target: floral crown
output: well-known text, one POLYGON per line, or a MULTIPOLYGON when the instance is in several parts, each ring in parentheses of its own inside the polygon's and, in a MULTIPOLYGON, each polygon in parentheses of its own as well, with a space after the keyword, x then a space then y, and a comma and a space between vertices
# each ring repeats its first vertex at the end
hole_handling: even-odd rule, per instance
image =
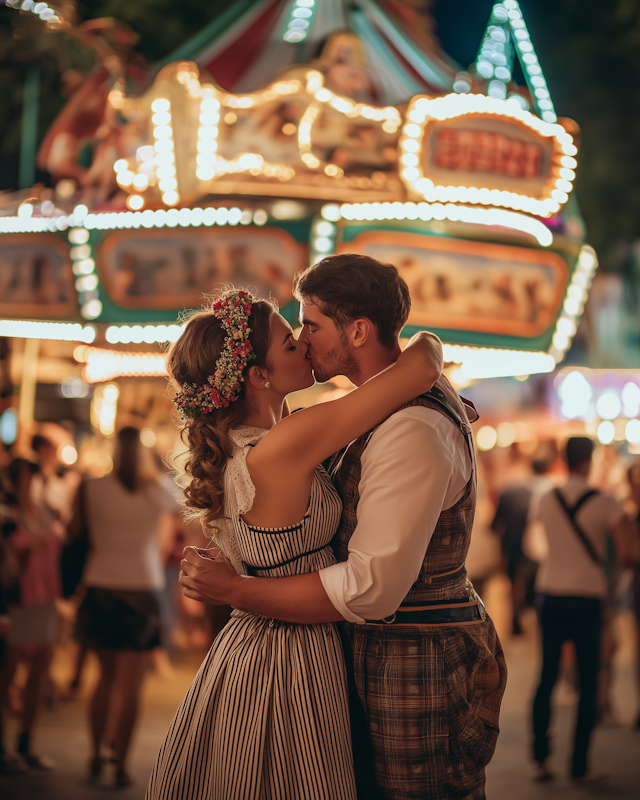
POLYGON ((248 326, 248 321, 252 308, 252 296, 244 290, 231 290, 224 293, 221 298, 212 305, 213 314, 220 322, 226 334, 221 354, 216 362, 214 374, 209 376, 206 384, 201 385, 185 383, 173 399, 182 417, 189 418, 227 407, 238 398, 243 378, 243 372, 249 362, 255 357, 249 338, 251 330, 248 326))

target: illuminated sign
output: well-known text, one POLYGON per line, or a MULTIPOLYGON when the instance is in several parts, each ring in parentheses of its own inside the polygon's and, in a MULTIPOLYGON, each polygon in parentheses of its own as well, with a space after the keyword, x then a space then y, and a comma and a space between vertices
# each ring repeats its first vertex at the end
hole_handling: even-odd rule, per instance
POLYGON ((451 94, 440 98, 414 97, 409 105, 400 145, 403 180, 411 192, 430 202, 454 202, 510 208, 543 217, 557 213, 573 187, 576 148, 571 135, 558 123, 544 122, 517 104, 482 95, 451 94))
POLYGON ((436 124, 430 138, 430 148, 426 151, 423 147, 423 161, 429 161, 429 173, 436 169, 454 171, 487 173, 519 179, 537 179, 541 177, 543 163, 544 149, 539 143, 527 141, 500 133, 478 129, 472 130, 447 127, 442 123, 436 124))

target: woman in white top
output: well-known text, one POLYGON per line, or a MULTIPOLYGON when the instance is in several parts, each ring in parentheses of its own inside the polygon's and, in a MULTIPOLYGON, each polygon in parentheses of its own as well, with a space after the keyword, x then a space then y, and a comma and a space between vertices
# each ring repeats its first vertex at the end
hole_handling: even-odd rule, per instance
POLYGON ((159 592, 164 586, 164 574, 160 554, 160 545, 164 530, 171 526, 171 518, 166 512, 165 492, 157 481, 145 476, 140 464, 140 443, 138 429, 126 426, 118 433, 115 469, 105 477, 89 481, 80 488, 77 518, 83 520, 91 545, 82 581, 87 588, 76 620, 76 639, 97 652, 101 673, 90 707, 90 719, 93 749, 89 775, 96 780, 100 777, 103 765, 101 751, 110 712, 115 698, 119 698, 115 731, 116 785, 126 787, 131 781, 126 769, 126 760, 132 732, 137 718, 141 686, 149 663, 149 653, 160 644, 159 592))

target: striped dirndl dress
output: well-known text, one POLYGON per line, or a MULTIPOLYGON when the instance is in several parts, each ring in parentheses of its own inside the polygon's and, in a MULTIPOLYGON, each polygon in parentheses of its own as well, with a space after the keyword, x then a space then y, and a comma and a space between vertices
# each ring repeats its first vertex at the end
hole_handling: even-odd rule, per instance
MULTIPOLYGON (((284 623, 234 610, 230 622, 218 636, 176 714, 160 752, 147 791, 147 800, 356 800, 344 660, 339 636, 332 624, 305 625, 284 623)), ((236 516, 233 525, 239 550, 252 575, 278 577, 316 571, 336 562, 329 545, 340 520, 341 502, 326 472, 320 467, 313 478, 309 509, 302 523, 288 528, 264 528, 249 526, 236 516)))

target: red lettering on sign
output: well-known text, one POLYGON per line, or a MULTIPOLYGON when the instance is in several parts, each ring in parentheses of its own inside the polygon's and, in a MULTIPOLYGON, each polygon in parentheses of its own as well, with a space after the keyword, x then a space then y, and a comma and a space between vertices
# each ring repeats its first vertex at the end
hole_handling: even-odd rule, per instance
POLYGON ((537 144, 509 137, 499 133, 448 128, 441 128, 435 132, 433 160, 435 166, 444 169, 459 171, 490 172, 516 178, 539 178, 543 159, 543 148, 537 144))

